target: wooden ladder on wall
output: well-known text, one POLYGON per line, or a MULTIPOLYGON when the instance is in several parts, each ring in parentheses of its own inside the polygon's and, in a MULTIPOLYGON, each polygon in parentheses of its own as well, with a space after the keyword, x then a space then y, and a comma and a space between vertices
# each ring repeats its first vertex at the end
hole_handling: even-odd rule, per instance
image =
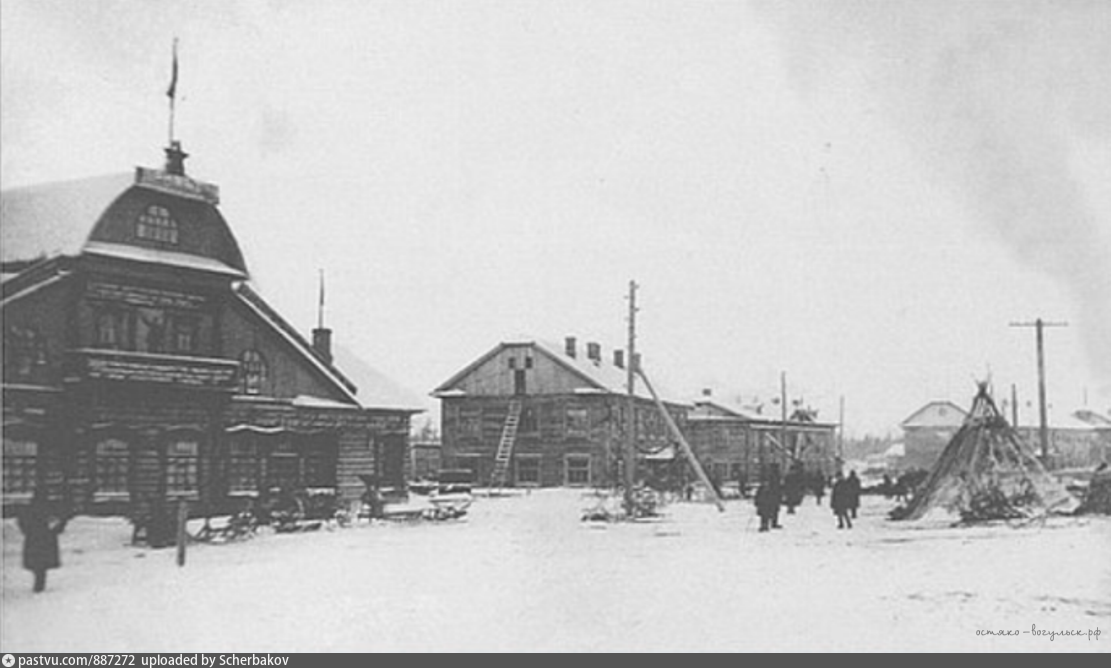
POLYGON ((513 399, 510 403, 496 455, 494 468, 491 478, 491 488, 499 489, 505 486, 508 482, 509 463, 510 463, 518 429, 522 406, 521 399, 513 399))

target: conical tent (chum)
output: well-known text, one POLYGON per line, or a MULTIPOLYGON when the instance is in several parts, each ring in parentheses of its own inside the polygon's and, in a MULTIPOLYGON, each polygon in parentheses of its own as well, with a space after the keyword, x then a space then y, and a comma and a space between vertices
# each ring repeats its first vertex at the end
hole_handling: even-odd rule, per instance
POLYGON ((981 385, 964 422, 942 453, 926 479, 905 508, 898 509, 892 515, 893 519, 917 520, 938 510, 958 517, 963 521, 975 521, 1029 518, 1053 512, 1068 513, 1076 508, 1078 501, 1046 469, 1002 416, 988 393, 986 383, 981 385))

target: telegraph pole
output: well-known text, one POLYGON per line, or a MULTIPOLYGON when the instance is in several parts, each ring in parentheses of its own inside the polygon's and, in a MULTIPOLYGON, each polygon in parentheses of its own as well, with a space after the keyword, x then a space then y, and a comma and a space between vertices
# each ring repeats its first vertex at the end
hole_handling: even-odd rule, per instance
POLYGON ((781 408, 781 423, 780 436, 781 446, 783 450, 793 456, 794 454, 792 450, 788 448, 787 441, 787 421, 788 417, 787 406, 787 401, 786 378, 785 371, 781 371, 781 394, 780 398, 781 408))
POLYGON ((626 437, 624 451, 624 504, 627 517, 632 518, 635 511, 634 500, 635 470, 636 466, 635 457, 636 422, 635 379, 638 363, 635 350, 636 330, 636 292, 638 285, 630 279, 629 286, 628 338, 627 342, 628 358, 626 365, 627 369, 627 392, 626 437))
POLYGON ((1036 344, 1038 379, 1040 454, 1043 464, 1048 464, 1049 452, 1049 447, 1045 377, 1044 346, 1044 335, 1043 331, 1045 327, 1065 327, 1069 324, 1065 322, 1046 322, 1038 317, 1034 322, 1016 323, 1010 323, 1010 327, 1034 327, 1036 334, 1036 344))

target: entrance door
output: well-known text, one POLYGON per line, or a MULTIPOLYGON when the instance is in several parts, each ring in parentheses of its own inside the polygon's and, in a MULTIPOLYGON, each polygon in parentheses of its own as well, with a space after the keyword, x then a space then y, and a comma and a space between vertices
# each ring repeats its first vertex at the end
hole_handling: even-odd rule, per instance
POLYGON ((391 486, 400 487, 404 485, 405 479, 405 459, 407 440, 406 435, 392 434, 383 438, 380 450, 380 459, 378 467, 379 474, 384 486, 391 486))
POLYGON ((526 375, 524 369, 517 369, 514 373, 514 391, 516 395, 522 395, 526 394, 526 375))

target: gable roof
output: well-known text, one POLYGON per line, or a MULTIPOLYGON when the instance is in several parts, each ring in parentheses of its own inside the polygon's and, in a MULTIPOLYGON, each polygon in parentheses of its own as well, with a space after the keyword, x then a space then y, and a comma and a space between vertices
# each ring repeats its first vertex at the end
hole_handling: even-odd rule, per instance
MULTIPOLYGON (((502 342, 469 364, 430 393, 434 396, 452 396, 455 392, 453 388, 460 381, 506 348, 528 346, 551 359, 566 370, 582 380, 598 393, 623 395, 627 394, 627 369, 606 362, 604 356, 598 363, 584 356, 571 357, 566 354, 564 347, 542 339, 526 337, 502 342)), ((638 380, 635 384, 634 394, 639 398, 651 400, 652 396, 642 380, 638 380)), ((656 387, 662 401, 676 405, 687 405, 687 402, 668 399, 665 392, 656 387)))
POLYGON ((949 400, 936 400, 928 403, 914 412, 900 423, 903 428, 959 428, 963 423, 967 415, 964 409, 949 400))
MULTIPOLYGON (((701 398, 694 401, 695 410, 687 418, 697 421, 711 421, 715 420, 730 421, 742 421, 765 425, 769 424, 782 425, 781 417, 756 412, 751 406, 731 406, 709 399, 701 398)), ((789 418, 785 424, 800 427, 811 427, 824 430, 837 427, 835 423, 793 420, 789 418)))
POLYGON ((312 346, 253 289, 245 282, 238 282, 232 289, 237 298, 278 334, 343 396, 348 403, 367 408, 423 412, 419 404, 407 397, 407 393, 398 385, 373 369, 342 347, 333 347, 334 362, 328 362, 315 352, 312 346), (367 386, 360 397, 360 387, 335 366, 342 360, 346 370, 349 366, 367 386))
POLYGON ((423 412, 427 409, 421 407, 424 401, 415 393, 373 368, 349 349, 341 345, 333 344, 334 364, 343 371, 356 387, 356 397, 364 407, 404 410, 412 412, 423 412))

